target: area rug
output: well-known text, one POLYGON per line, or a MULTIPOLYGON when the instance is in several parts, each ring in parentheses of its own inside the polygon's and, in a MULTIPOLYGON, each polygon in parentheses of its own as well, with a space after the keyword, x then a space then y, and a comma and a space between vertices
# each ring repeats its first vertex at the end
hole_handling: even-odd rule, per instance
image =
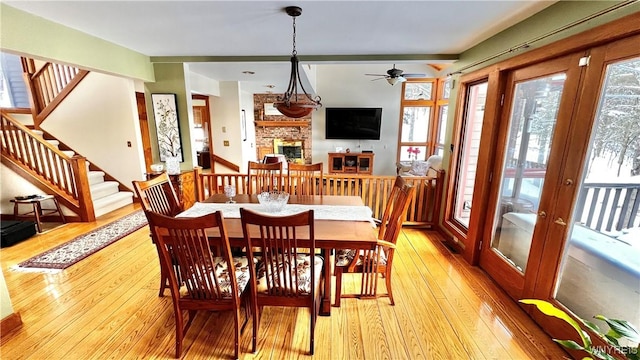
POLYGON ((64 269, 91 255, 122 238, 141 228, 147 224, 147 220, 144 212, 140 210, 113 222, 102 226, 88 233, 79 236, 67 242, 18 264, 18 268, 64 269))

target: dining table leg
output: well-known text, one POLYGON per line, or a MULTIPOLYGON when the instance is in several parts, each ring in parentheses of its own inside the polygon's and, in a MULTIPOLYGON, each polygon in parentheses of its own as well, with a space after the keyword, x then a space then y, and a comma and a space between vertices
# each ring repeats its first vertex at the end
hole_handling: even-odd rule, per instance
POLYGON ((324 289, 323 293, 322 302, 320 308, 319 314, 323 316, 331 316, 331 270, 332 266, 331 261, 331 257, 332 249, 328 248, 323 248, 322 253, 324 260, 324 289))

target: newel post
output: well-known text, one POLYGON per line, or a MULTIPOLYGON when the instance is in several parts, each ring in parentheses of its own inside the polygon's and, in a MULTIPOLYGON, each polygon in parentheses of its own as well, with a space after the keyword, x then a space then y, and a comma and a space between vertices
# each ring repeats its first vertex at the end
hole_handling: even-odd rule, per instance
POLYGON ((88 175, 86 158, 82 157, 78 155, 74 155, 70 160, 75 186, 76 184, 76 194, 79 204, 79 215, 82 222, 88 222, 95 221, 95 213, 91 196, 88 175))

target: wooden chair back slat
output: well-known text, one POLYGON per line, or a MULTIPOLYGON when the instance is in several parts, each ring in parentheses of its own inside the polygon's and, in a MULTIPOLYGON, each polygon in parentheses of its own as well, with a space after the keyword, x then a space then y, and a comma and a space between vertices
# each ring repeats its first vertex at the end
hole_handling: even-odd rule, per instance
POLYGON ((309 164, 295 164, 288 164, 287 177, 287 183, 286 187, 288 192, 293 195, 323 195, 324 180, 323 171, 323 163, 309 164))
POLYGON ((180 202, 167 174, 163 173, 151 179, 144 181, 132 181, 134 189, 141 202, 143 210, 147 210, 167 216, 174 216, 183 210, 182 205, 180 202))
POLYGON ((249 161, 248 166, 248 194, 258 194, 265 191, 284 190, 283 178, 282 174, 283 166, 282 162, 265 164, 249 161))

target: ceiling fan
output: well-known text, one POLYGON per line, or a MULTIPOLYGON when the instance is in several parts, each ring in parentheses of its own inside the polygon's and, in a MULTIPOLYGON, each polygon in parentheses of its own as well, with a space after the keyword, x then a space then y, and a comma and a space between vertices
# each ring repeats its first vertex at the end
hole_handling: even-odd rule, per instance
POLYGON ((379 78, 371 80, 373 81, 377 80, 386 79, 389 84, 394 85, 398 82, 404 82, 408 78, 416 78, 425 77, 426 74, 415 73, 407 74, 404 73, 403 70, 396 68, 394 63, 393 68, 386 71, 387 74, 364 74, 367 76, 378 76, 379 78))

